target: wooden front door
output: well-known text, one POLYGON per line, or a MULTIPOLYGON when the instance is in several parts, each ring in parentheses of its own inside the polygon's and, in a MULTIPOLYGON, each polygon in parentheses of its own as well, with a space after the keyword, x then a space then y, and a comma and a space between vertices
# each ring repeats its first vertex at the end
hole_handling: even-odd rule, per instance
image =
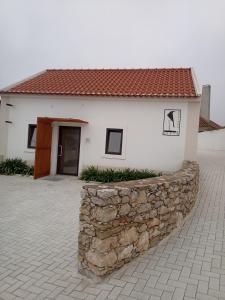
POLYGON ((58 174, 73 175, 77 176, 78 174, 79 160, 80 144, 80 140, 81 128, 79 127, 60 126, 59 129, 58 155, 57 172, 58 174))
POLYGON ((50 165, 51 155, 52 133, 52 121, 45 118, 37 118, 36 145, 35 160, 34 175, 34 179, 40 178, 46 176, 50 174, 50 165))

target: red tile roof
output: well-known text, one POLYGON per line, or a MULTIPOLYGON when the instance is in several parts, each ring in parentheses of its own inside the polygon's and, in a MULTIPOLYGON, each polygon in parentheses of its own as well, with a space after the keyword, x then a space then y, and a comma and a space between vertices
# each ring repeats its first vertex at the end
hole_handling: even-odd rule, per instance
POLYGON ((193 78, 191 68, 171 68, 169 69, 92 69, 54 70, 48 70, 8 89, 0 92, 0 93, 21 94, 34 94, 57 95, 67 95, 76 96, 80 95, 91 96, 123 96, 146 97, 197 97, 193 78))
POLYGON ((202 117, 200 117, 199 122, 199 131, 206 131, 213 130, 222 129, 223 127, 216 123, 210 120, 208 120, 202 117))

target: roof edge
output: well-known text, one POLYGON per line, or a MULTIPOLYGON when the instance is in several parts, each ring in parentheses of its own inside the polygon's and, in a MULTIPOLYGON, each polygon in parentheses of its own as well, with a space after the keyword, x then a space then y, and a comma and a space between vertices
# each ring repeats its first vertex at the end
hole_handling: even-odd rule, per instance
POLYGON ((128 95, 114 94, 116 95, 108 94, 74 94, 66 93, 68 94, 62 93, 35 93, 29 92, 31 93, 15 92, 7 92, 1 93, 0 91, 0 96, 8 96, 13 97, 20 96, 27 97, 32 96, 36 97, 40 96, 55 97, 84 97, 90 97, 90 96, 98 98, 107 98, 112 97, 110 98, 127 99, 134 99, 132 100, 139 99, 158 99, 165 100, 165 98, 173 101, 175 99, 185 99, 185 101, 190 102, 200 102, 200 97, 196 95, 192 96, 186 95, 163 95, 165 96, 159 95, 128 95))
POLYGON ((121 70, 119 71, 141 70, 189 70, 192 68, 190 67, 164 67, 154 68, 148 67, 150 68, 144 67, 135 67, 133 68, 64 68, 46 69, 46 71, 105 71, 116 71, 121 70))
POLYGON ((0 90, 0 95, 5 93, 9 93, 8 90, 17 86, 18 85, 23 83, 27 81, 28 80, 32 79, 40 75, 45 73, 47 71, 46 69, 44 70, 39 72, 25 78, 19 81, 5 87, 1 89, 0 90))

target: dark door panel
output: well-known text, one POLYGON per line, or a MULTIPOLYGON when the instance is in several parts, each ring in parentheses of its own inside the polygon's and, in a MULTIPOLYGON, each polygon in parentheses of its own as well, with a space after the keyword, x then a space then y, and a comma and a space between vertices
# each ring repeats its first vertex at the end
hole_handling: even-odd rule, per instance
POLYGON ((80 137, 81 129, 80 127, 76 127, 60 126, 59 129, 58 155, 57 174, 73 175, 77 176, 78 174, 79 159, 80 143, 80 137))
POLYGON ((36 145, 35 158, 34 175, 34 179, 40 178, 46 176, 50 174, 50 168, 51 152, 52 134, 52 130, 51 121, 47 120, 44 118, 37 118, 37 126, 36 145))

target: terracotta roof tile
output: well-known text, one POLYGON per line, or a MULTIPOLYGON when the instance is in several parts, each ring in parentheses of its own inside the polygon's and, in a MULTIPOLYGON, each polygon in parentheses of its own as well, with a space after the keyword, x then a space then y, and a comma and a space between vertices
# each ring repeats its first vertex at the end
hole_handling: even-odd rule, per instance
POLYGON ((48 70, 8 89, 1 91, 1 93, 26 94, 64 95, 71 95, 76 96, 80 95, 109 96, 123 96, 146 97, 197 97, 191 70, 190 68, 179 68, 175 69, 169 68, 171 69, 92 69, 54 70, 48 70))
POLYGON ((208 120, 202 117, 200 117, 199 122, 199 131, 206 131, 213 130, 222 129, 223 127, 216 123, 210 120, 208 120))

